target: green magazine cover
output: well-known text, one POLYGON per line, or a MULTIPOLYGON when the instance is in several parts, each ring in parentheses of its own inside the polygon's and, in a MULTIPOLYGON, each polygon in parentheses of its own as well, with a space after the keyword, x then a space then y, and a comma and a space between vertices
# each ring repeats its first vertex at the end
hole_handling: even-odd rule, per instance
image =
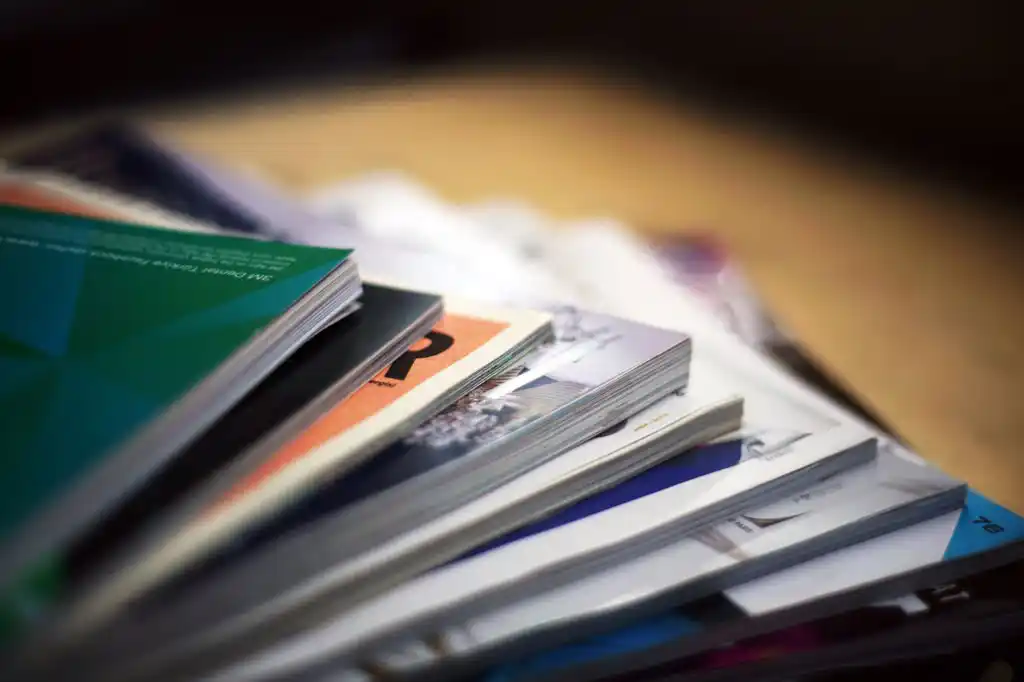
POLYGON ((236 237, 174 231, 0 206, 0 449, 4 458, 0 470, 0 532, 5 539, 60 496, 136 431, 166 410, 345 261, 350 252, 236 237))

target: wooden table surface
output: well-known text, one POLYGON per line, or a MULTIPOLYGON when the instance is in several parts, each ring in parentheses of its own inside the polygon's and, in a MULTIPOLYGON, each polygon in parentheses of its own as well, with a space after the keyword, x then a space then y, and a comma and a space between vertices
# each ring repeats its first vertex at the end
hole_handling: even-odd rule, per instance
POLYGON ((841 382, 931 461, 1024 514, 1024 455, 1020 451, 1024 412, 1019 391, 1024 380, 1021 245, 1008 229, 1015 217, 949 192, 918 186, 890 172, 860 164, 636 86, 583 74, 536 71, 438 76, 371 87, 319 86, 149 112, 149 122, 187 147, 260 170, 291 188, 307 189, 369 170, 402 168, 454 201, 519 195, 558 217, 617 216, 645 229, 666 231, 711 230, 731 247, 777 316, 841 382))

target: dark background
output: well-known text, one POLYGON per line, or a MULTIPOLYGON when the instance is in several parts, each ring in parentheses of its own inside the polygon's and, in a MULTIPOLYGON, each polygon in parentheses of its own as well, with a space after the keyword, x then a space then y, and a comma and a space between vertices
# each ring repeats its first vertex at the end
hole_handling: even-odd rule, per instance
POLYGON ((230 0, 8 0, 0 6, 0 63, 9 72, 0 125, 16 126, 103 107, 224 92, 281 82, 325 77, 363 79, 469 62, 587 64, 610 67, 636 78, 755 113, 864 153, 1016 202, 1021 188, 1019 127, 1024 115, 1019 92, 1024 56, 1014 4, 955 0, 861 2, 783 1, 635 2, 528 0, 501 3, 484 0, 385 0, 358 4, 326 0, 259 3, 230 0))

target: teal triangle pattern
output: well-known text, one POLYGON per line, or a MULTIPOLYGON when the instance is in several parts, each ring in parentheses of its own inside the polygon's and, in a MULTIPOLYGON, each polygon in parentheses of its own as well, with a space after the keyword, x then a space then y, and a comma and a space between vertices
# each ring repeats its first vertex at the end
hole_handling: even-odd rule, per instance
POLYGON ((34 358, 13 358, 0 355, 0 400, 21 390, 27 382, 37 381, 46 372, 52 369, 52 363, 34 358))
MULTIPOLYGON (((3 498, 0 516, 0 530, 7 532, 7 522, 13 510, 37 508, 41 500, 60 493, 67 484, 82 475, 93 462, 91 453, 115 448, 137 425, 152 417, 161 405, 84 368, 66 364, 46 382, 46 399, 33 401, 35 412, 26 432, 35 438, 22 449, 23 456, 19 458, 17 476, 22 485, 3 498), (66 428, 73 423, 85 428, 66 428)), ((37 390, 42 387, 37 384, 32 387, 37 390)))
POLYGON ((224 324, 215 329, 197 330, 188 335, 181 334, 171 338, 151 337, 147 336, 125 340, 116 347, 73 359, 76 363, 106 377, 113 379, 154 400, 172 401, 201 381, 223 361, 222 347, 238 347, 244 344, 252 334, 252 321, 232 325, 224 324))
POLYGON ((18 389, 7 391, 0 398, 0 429, 3 433, 4 450, 1 476, 5 481, 4 494, 0 496, 0 536, 7 534, 19 520, 28 502, 34 498, 33 484, 40 471, 48 468, 48 452, 38 449, 38 437, 50 424, 50 401, 61 380, 59 369, 54 368, 49 372, 40 373, 34 380, 18 389))
POLYGON ((181 334, 190 334, 196 331, 250 320, 273 319, 324 277, 335 267, 333 263, 271 283, 260 289, 243 295, 217 306, 198 311, 186 317, 177 318, 158 328, 149 332, 154 337, 169 337, 181 334))
POLYGON ((0 243, 0 334, 53 356, 64 355, 73 324, 76 304, 86 263, 85 257, 72 254, 51 252, 43 248, 0 243))
POLYGON ((76 360, 107 376, 115 377, 151 397, 172 400, 200 381, 224 360, 222 349, 241 347, 254 333, 254 328, 261 328, 273 321, 288 301, 294 301, 330 271, 332 266, 324 266, 283 280, 215 307, 123 339, 117 344, 78 355, 76 360))
POLYGON ((145 424, 178 399, 348 257, 346 251, 159 230, 0 206, 0 532, 4 536, 47 506, 145 424), (156 257, 178 266, 189 264, 193 247, 288 263, 279 280, 268 283, 246 278, 222 277, 159 264, 156 257), (87 253, 78 254, 61 249, 66 244, 82 245, 87 253))

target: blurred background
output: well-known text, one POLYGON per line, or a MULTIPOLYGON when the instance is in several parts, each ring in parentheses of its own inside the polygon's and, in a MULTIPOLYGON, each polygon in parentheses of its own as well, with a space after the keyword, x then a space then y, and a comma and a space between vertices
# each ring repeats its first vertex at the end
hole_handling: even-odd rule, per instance
POLYGON ((685 96, 760 117, 926 174, 1015 200, 1021 180, 1019 125, 1024 113, 1018 93, 1024 58, 1011 2, 889 0, 884 3, 826 3, 804 0, 770 3, 724 0, 716 2, 508 2, 449 0, 381 0, 372 3, 324 2, 253 3, 234 0, 89 0, 9 0, 0 6, 0 60, 8 71, 8 88, 18 96, 5 98, 2 123, 11 126, 113 106, 208 95, 319 80, 365 82, 471 65, 583 65, 621 74, 685 96))

